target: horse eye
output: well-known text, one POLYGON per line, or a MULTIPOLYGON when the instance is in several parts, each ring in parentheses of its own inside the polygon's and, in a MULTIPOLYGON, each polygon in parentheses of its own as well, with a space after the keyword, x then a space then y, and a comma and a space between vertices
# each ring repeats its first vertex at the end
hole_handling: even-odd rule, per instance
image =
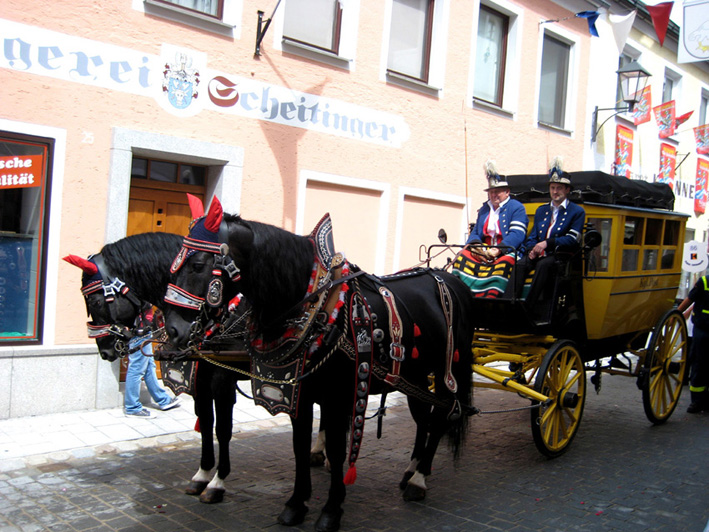
POLYGON ((203 271, 206 265, 204 262, 195 262, 191 264, 191 268, 193 272, 198 273, 203 271))

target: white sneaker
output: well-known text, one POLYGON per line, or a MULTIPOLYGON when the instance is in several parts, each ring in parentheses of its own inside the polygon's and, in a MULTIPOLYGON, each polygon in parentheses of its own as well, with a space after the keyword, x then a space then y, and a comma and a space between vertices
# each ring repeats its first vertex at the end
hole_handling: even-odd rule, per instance
POLYGON ((154 417, 153 413, 152 413, 148 410, 144 408, 140 411, 135 413, 124 412, 125 416, 128 417, 146 418, 150 418, 154 417))
POLYGON ((166 411, 176 407, 180 407, 180 401, 178 397, 173 397, 171 401, 167 404, 164 406, 160 406, 161 410, 166 411))

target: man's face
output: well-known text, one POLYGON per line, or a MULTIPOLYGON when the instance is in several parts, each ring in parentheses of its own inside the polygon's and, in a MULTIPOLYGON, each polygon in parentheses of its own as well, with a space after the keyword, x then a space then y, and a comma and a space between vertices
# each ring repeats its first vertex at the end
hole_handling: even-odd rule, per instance
POLYGON ((559 206, 566 198, 571 188, 567 185, 559 183, 551 183, 549 186, 550 195, 553 203, 559 206))
POLYGON ((488 190, 488 197, 490 202, 496 211, 502 202, 503 202, 508 198, 510 193, 510 189, 505 187, 495 188, 488 190))

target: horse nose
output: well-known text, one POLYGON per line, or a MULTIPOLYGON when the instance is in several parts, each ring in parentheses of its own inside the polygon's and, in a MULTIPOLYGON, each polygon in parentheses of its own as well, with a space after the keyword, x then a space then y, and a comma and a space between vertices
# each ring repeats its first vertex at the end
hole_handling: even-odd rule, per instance
POLYGON ((115 361, 117 357, 116 353, 112 350, 106 349, 100 349, 99 353, 102 359, 110 362, 115 361))

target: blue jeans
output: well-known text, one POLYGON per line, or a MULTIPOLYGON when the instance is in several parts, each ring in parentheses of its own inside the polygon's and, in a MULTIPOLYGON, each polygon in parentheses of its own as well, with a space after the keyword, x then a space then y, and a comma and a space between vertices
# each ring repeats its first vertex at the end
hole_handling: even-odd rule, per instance
POLYGON ((152 344, 148 343, 143 348, 143 353, 139 350, 129 355, 129 362, 126 374, 124 406, 126 413, 133 414, 141 411, 144 408, 139 399, 140 395, 141 379, 145 382, 148 391, 155 402, 162 408, 171 402, 171 398, 161 386, 158 381, 156 374, 156 367, 153 357, 148 355, 152 355, 152 344))

